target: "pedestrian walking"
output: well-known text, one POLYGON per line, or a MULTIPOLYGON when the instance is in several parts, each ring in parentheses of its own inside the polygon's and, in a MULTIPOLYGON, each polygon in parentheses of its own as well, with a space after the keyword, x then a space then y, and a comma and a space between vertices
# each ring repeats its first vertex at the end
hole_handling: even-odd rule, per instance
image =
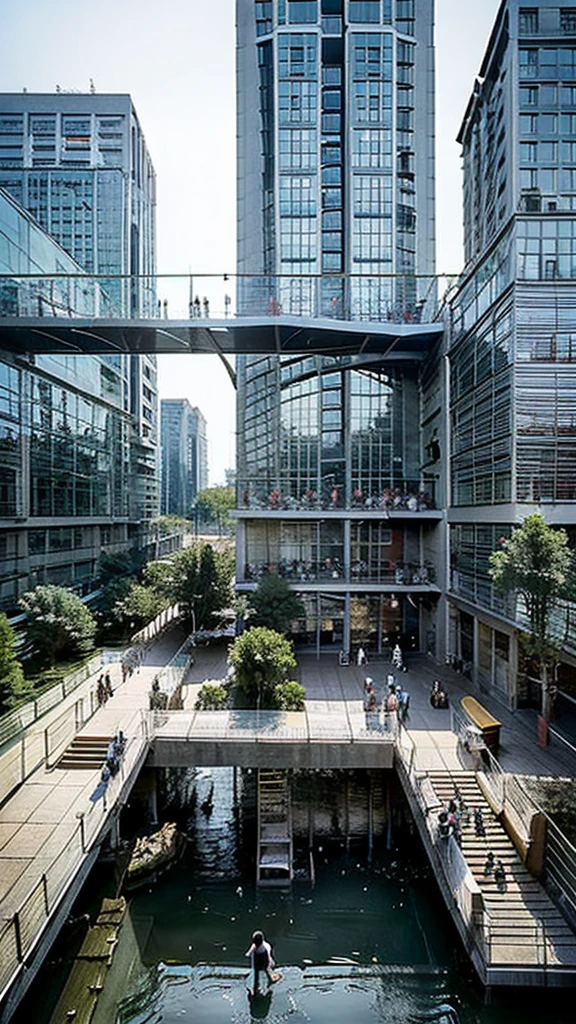
POLYGON ((367 655, 364 648, 361 644, 358 649, 357 656, 357 666, 361 667, 367 664, 367 655))

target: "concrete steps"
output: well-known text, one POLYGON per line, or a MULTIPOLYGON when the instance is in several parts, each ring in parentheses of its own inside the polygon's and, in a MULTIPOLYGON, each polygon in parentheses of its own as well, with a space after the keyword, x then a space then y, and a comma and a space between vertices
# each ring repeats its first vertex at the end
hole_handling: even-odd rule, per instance
POLYGON ((501 964, 565 964, 576 965, 576 935, 538 881, 529 874, 506 831, 486 800, 472 772, 429 771, 428 779, 443 806, 447 807, 450 800, 457 798, 464 803, 466 812, 461 821, 461 850, 467 864, 481 891, 489 920, 488 945, 490 962, 501 964), (488 852, 494 853, 494 863, 501 861, 505 874, 504 882, 498 883, 492 875, 484 872, 488 852), (476 836, 474 812, 481 809, 486 836, 476 836))
POLYGON ((113 737, 109 736, 76 736, 56 764, 56 768, 68 770, 73 769, 85 769, 96 770, 100 769, 106 760, 107 749, 113 737))
POLYGON ((293 877, 293 853, 290 791, 287 773, 283 771, 270 769, 258 769, 258 835, 257 858, 257 885, 261 887, 282 886, 290 885, 293 877))

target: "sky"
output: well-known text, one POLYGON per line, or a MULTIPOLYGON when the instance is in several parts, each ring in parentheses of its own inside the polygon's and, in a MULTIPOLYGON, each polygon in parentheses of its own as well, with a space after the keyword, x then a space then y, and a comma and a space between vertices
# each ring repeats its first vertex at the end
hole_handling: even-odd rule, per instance
MULTIPOLYGON (((58 84, 63 90, 89 91, 91 78, 97 92, 131 93, 157 174, 158 273, 163 274, 219 274, 235 272, 235 161, 234 0, 164 0, 163 4, 147 0, 19 0, 0 8, 0 92, 54 92, 58 84)), ((437 270, 456 274, 461 267, 461 187, 460 152, 455 140, 500 0, 436 0, 437 270)), ((235 411, 233 386, 216 356, 159 356, 160 397, 186 398, 206 416, 209 451, 210 485, 223 482, 225 469, 234 465, 235 411)))

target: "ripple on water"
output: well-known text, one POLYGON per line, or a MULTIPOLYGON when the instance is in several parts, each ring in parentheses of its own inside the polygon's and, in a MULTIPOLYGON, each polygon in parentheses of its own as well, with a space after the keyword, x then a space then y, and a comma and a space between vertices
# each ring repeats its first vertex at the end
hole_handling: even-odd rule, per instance
MULTIPOLYGON (((310 1021, 320 1024, 403 1024, 431 1019, 436 1024, 445 1024, 434 1009, 446 1004, 447 994, 438 983, 436 975, 422 978, 410 973, 392 974, 354 968, 342 968, 343 974, 323 976, 320 968, 316 968, 313 975, 294 967, 284 969, 282 980, 269 994, 250 1002, 246 987, 247 973, 241 969, 158 965, 154 998, 144 1010, 133 1015, 120 1011, 119 1020, 125 1024, 179 1024, 187 1018, 197 1024, 248 1024, 251 1020, 266 1019, 272 1024, 306 1024, 310 1021)), ((446 1024, 457 1024, 455 1018, 446 1024)))

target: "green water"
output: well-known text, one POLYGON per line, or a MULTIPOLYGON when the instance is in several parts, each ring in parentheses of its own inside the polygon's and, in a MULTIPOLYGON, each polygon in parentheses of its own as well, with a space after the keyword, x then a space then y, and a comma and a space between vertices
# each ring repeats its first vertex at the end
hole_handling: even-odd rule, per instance
MULTIPOLYGON (((289 891, 257 890, 254 884, 254 825, 246 800, 240 814, 230 769, 195 773, 196 801, 181 824, 189 838, 183 860, 154 884, 133 894, 105 988, 91 1024, 245 1024, 265 1018, 274 1024, 528 1024, 576 1024, 575 1001, 570 993, 502 993, 488 1006, 443 903, 416 835, 405 827, 395 825, 391 838, 375 813, 373 846, 367 837, 367 779, 356 772, 344 785, 332 774, 294 783, 294 817, 302 848, 307 850, 308 797, 315 804, 314 831, 315 887, 302 878, 289 891), (249 964, 244 955, 255 929, 261 929, 272 944, 281 980, 266 997, 248 1001, 249 964), (201 807, 214 782, 214 808, 206 814, 201 807), (355 827, 347 844, 342 822, 351 821, 355 827), (345 814, 342 794, 346 788, 351 806, 345 814)), ((64 935, 13 1024, 47 1024, 82 936, 64 935)), ((103 895, 116 894, 111 867, 94 872, 74 910, 94 917, 103 895)))

